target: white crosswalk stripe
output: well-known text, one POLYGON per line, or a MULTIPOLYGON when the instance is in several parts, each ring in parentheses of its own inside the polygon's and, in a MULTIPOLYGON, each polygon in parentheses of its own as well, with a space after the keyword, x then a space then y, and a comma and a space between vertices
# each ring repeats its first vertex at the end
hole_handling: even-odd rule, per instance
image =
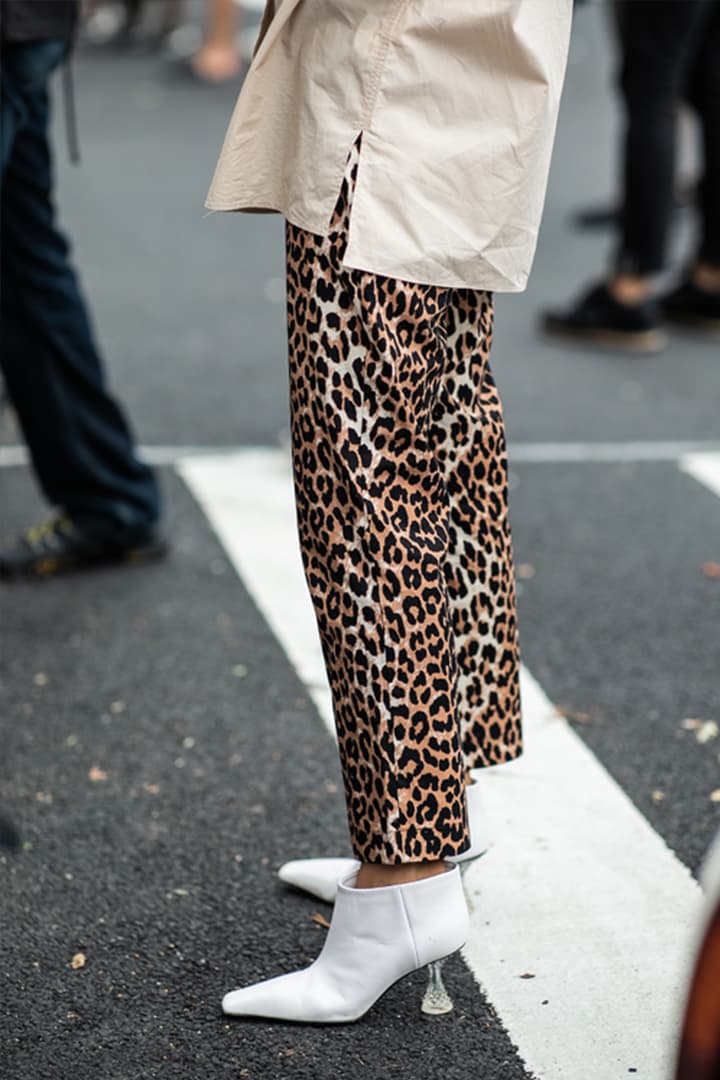
POLYGON ((679 462, 681 470, 692 476, 720 497, 720 452, 714 452, 702 453, 698 452, 684 455, 679 462))
MULTIPOLYGON (((512 464, 534 464, 655 463, 669 462, 718 459, 720 455, 720 441, 649 441, 632 442, 592 442, 584 443, 562 442, 516 443, 511 445, 512 464)), ((172 466, 189 457, 222 455, 247 452, 246 448, 238 446, 149 445, 137 447, 140 458, 153 466, 172 466)), ((0 446, 0 468, 11 468, 29 464, 29 455, 25 446, 19 445, 0 446)))
MULTIPOLYGON (((466 879, 473 924, 464 957, 533 1075, 542 1080, 609 1080, 635 1074, 648 1080, 670 1080, 687 969, 700 899, 700 887, 553 706, 530 674, 523 671, 523 697, 527 753, 517 762, 481 774, 494 842, 490 854, 470 869, 466 879)), ((330 733, 333 729, 331 706, 313 613, 305 587, 297 547, 289 460, 281 450, 251 450, 185 459, 177 467, 203 509, 232 562, 311 695, 330 733)), ((683 468, 699 477, 704 460, 705 483, 712 470, 703 454, 683 461, 683 468)))

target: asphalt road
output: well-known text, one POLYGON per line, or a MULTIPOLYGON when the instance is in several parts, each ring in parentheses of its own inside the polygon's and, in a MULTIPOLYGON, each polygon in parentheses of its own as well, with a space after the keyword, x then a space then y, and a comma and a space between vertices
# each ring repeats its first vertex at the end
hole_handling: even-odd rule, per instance
MULTIPOLYGON (((237 982, 305 963, 317 952, 324 932, 311 918, 323 906, 285 892, 274 880, 275 867, 290 856, 343 852, 347 845, 335 750, 294 671, 239 580, 195 500, 171 468, 162 469, 173 557, 163 565, 3 589, 2 807, 16 818, 25 844, 17 855, 0 855, 0 1073, 9 1080, 194 1080, 211 1077, 434 1080, 480 1074, 488 1080, 523 1080, 528 1074, 496 1015, 459 959, 448 967, 455 1012, 436 1021, 419 1017, 420 976, 398 986, 358 1026, 335 1029, 225 1023, 218 997, 237 982)), ((59 199, 115 384, 144 446, 273 446, 288 440, 280 222, 272 217, 207 215, 201 206, 235 93, 199 89, 171 75, 158 57, 81 54, 77 70, 83 165, 69 168, 58 124, 59 199)), ((513 519, 518 562, 523 568, 520 603, 524 659, 551 699, 564 707, 578 733, 682 862, 696 872, 720 817, 709 795, 720 787, 720 738, 701 743, 684 719, 720 720, 720 581, 702 568, 720 561, 720 499, 671 459, 594 462, 580 448, 569 462, 518 459, 513 468, 513 519)), ((595 7, 579 13, 535 277, 523 297, 500 298, 494 359, 512 446, 720 441, 718 348, 681 336, 658 358, 611 356, 544 344, 534 330, 538 309, 566 299, 605 264, 609 237, 575 232, 568 217, 577 206, 607 199, 613 188, 615 121, 603 20, 595 7)), ((44 512, 26 468, 0 469, 4 532, 20 528, 44 512)), ((1 442, 17 443, 10 417, 4 416, 1 442)))

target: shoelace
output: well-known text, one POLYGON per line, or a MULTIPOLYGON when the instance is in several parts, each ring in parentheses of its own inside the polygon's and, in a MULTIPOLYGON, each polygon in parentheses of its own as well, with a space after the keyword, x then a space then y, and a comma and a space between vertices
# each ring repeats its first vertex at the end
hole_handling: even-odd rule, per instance
POLYGON ((71 535, 73 531, 72 521, 67 516, 58 516, 30 528, 24 533, 24 539, 34 554, 41 554, 45 551, 54 552, 57 548, 59 534, 71 535))

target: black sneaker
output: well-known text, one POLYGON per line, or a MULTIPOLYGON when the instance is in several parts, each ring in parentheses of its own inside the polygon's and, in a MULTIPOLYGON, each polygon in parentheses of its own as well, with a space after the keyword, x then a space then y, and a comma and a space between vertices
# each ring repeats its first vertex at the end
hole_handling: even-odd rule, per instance
POLYGON ((660 351, 667 343, 667 337, 660 328, 660 308, 654 300, 648 300, 636 305, 628 305, 616 301, 604 284, 593 287, 576 305, 565 312, 546 312, 543 318, 542 328, 547 334, 579 340, 620 350, 647 353, 660 351))
POLYGON ((134 545, 116 547, 92 538, 78 529, 69 517, 62 515, 53 518, 0 545, 0 579, 15 580, 22 578, 47 578, 61 573, 103 565, 130 563, 138 564, 156 560, 166 555, 169 549, 167 542, 154 533, 150 533, 134 545))
POLYGON ((720 334, 720 292, 713 292, 702 289, 687 278, 675 289, 661 300, 661 309, 663 317, 669 322, 684 325, 713 335, 720 334))

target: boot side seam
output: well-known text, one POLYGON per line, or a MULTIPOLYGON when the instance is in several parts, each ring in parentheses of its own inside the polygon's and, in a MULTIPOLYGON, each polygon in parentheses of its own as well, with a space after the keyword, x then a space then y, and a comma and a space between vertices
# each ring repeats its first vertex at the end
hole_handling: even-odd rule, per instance
POLYGON ((421 968, 417 945, 407 907, 403 889, 401 885, 399 894, 400 896, 401 904, 408 930, 415 958, 415 965, 416 969, 421 968))

